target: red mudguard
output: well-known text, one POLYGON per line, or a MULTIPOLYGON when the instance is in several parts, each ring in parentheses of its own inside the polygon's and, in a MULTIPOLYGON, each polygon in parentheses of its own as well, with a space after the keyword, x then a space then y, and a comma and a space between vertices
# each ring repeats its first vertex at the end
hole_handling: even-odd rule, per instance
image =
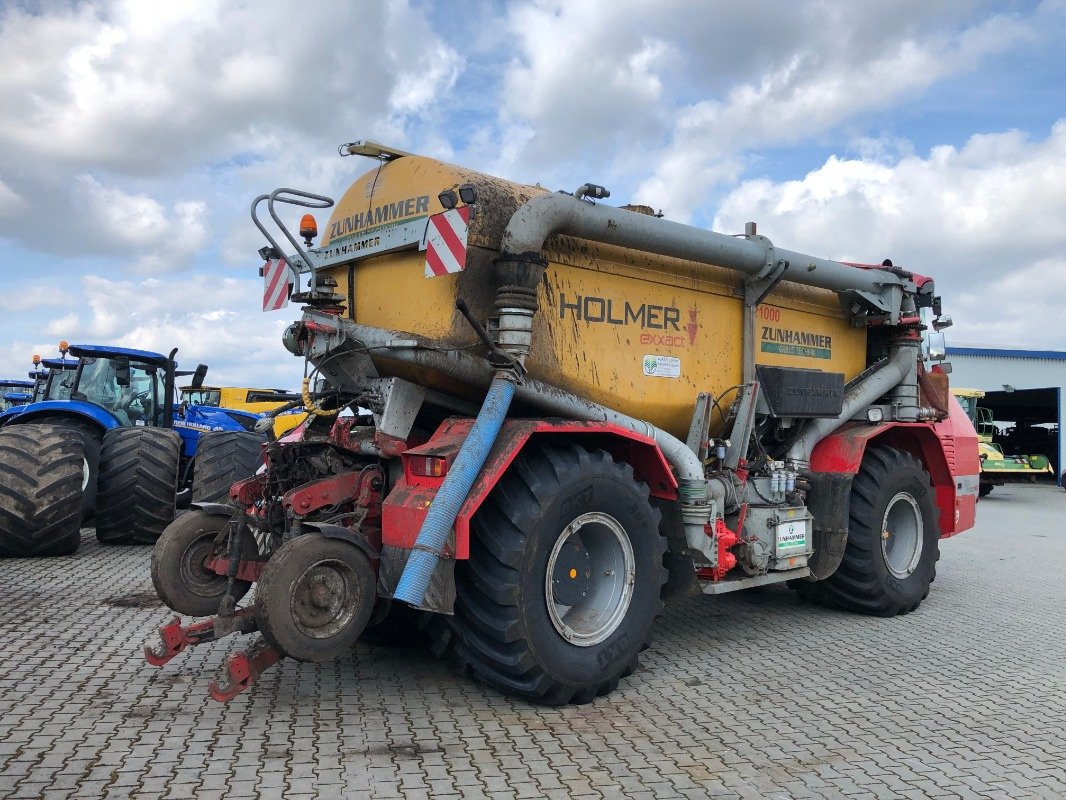
POLYGON ((876 444, 887 445, 911 453, 921 461, 931 476, 940 513, 940 527, 942 539, 960 533, 974 526, 980 469, 976 433, 971 422, 955 398, 951 396, 949 417, 936 423, 886 423, 878 425, 850 423, 817 444, 812 454, 811 465, 812 471, 856 474, 867 446, 876 444))

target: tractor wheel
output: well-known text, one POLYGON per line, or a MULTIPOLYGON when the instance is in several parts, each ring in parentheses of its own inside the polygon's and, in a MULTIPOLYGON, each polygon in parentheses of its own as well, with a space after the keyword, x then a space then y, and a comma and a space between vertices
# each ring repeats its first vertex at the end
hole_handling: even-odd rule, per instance
POLYGON ((256 585, 255 612, 260 631, 268 643, 281 653, 300 661, 317 662, 329 660, 348 651, 366 627, 376 602, 376 575, 366 554, 352 543, 311 533, 299 536, 282 545, 271 558, 256 585))
POLYGON ((978 496, 983 497, 988 496, 992 492, 994 488, 994 484, 990 483, 979 483, 979 489, 978 496))
POLYGON ((235 432, 224 431, 205 433, 199 438, 193 467, 192 502, 227 502, 229 491, 233 484, 255 474, 263 462, 261 448, 266 439, 261 435, 245 431, 235 432))
MULTIPOLYGON (((151 562, 151 578, 157 594, 162 602, 176 612, 191 616, 207 616, 218 612, 220 602, 227 589, 227 578, 205 568, 205 561, 216 556, 228 556, 227 537, 223 535, 217 547, 215 542, 227 527, 230 518, 222 515, 195 510, 183 515, 167 526, 155 544, 151 562)), ((250 558, 258 552, 254 538, 246 530, 243 545, 243 555, 250 558)), ((239 601, 249 590, 252 584, 237 579, 234 584, 234 598, 239 601)))
POLYGON ((71 554, 77 550, 80 543, 81 495, 87 478, 83 439, 66 428, 41 424, 10 425, 0 430, 0 530, 0 557, 54 556, 71 554))
POLYGON ((153 544, 174 518, 181 444, 179 435, 169 429, 129 427, 115 429, 105 434, 101 456, 101 472, 98 487, 96 522, 96 537, 104 544, 153 544))
POLYGON ((939 555, 938 513, 929 476, 914 456, 891 447, 875 447, 868 450, 853 482, 850 498, 850 522, 846 548, 841 565, 834 574, 801 593, 828 605, 871 615, 887 617, 908 613, 916 609, 928 594, 939 555))
POLYGON ((631 466, 615 462, 607 452, 571 446, 554 446, 522 453, 474 517, 469 561, 457 564, 455 617, 458 657, 475 675, 510 695, 545 706, 588 702, 611 691, 636 668, 639 653, 650 644, 653 622, 662 609, 661 591, 668 574, 662 563, 667 543, 659 531, 659 512, 651 507, 647 486, 635 480, 631 466))
POLYGON ((98 477, 103 434, 97 425, 75 415, 56 415, 37 418, 39 423, 59 426, 71 431, 76 431, 83 441, 83 461, 84 477, 81 498, 82 515, 81 520, 84 525, 90 523, 95 513, 98 477))

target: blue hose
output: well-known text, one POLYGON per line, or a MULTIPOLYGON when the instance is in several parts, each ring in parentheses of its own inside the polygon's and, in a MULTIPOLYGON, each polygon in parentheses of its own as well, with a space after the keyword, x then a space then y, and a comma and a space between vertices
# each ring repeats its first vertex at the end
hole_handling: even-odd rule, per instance
POLYGON ((456 458, 432 502, 394 593, 394 598, 416 606, 422 603, 425 593, 456 518, 500 431, 515 392, 515 385, 513 381, 498 377, 493 380, 477 417, 456 458))

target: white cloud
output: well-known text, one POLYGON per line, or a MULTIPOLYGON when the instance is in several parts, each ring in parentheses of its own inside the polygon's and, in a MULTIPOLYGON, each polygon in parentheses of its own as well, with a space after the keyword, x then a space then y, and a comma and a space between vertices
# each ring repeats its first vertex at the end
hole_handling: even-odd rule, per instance
POLYGON ((933 149, 926 157, 908 156, 891 163, 832 157, 801 180, 777 183, 763 179, 745 182, 731 192, 720 206, 713 228, 727 232, 742 230, 745 220, 758 220, 761 232, 783 247, 842 260, 877 264, 888 256, 898 265, 934 277, 957 326, 950 332, 960 340, 1047 346, 1066 348, 1066 330, 1058 322, 1066 297, 1066 205, 1066 120, 1061 120, 1044 140, 1034 141, 1017 132, 974 136, 961 148, 943 146, 933 149))

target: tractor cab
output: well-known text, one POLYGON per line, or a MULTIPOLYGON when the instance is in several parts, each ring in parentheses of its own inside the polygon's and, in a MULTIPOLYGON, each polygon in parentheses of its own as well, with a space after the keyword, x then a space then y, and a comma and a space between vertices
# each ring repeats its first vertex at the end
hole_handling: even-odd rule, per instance
POLYGON ((62 358, 42 359, 39 363, 43 370, 29 373, 36 378, 36 383, 33 402, 47 400, 69 400, 78 364, 78 360, 62 358))
POLYGON ((78 358, 78 366, 70 390, 70 400, 89 403, 110 413, 122 427, 135 426, 170 427, 175 363, 172 358, 153 352, 118 347, 75 345, 70 348, 70 353, 78 358))
POLYGON ((23 380, 0 380, 0 411, 5 411, 11 408, 23 405, 31 400, 34 382, 23 380))

